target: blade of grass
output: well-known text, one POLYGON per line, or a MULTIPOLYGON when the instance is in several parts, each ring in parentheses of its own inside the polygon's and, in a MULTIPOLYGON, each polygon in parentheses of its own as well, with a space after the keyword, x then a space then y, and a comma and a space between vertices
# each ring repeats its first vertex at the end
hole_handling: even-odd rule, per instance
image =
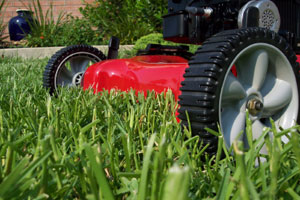
POLYGON ((18 180, 22 173, 22 171, 29 162, 29 158, 27 157, 26 157, 21 160, 21 161, 14 169, 11 174, 6 177, 0 185, 0 197, 3 197, 15 184, 18 180))
POLYGON ((102 191, 102 194, 106 200, 114 200, 113 192, 112 191, 106 178, 103 168, 102 164, 99 160, 95 160, 99 157, 97 156, 96 156, 92 147, 88 145, 85 145, 85 151, 90 162, 91 167, 95 176, 101 191, 102 191))
POLYGON ((169 199, 176 200, 186 200, 188 199, 188 195, 189 177, 189 167, 180 168, 178 165, 174 165, 169 171, 166 182, 164 188, 164 194, 162 200, 171 200, 169 199))
POLYGON ((0 197, 2 196, 9 195, 7 194, 11 191, 14 191, 15 189, 18 185, 18 183, 20 184, 26 177, 28 175, 35 169, 43 163, 52 153, 51 151, 49 152, 44 154, 37 159, 38 160, 32 161, 29 165, 29 157, 25 157, 13 170, 3 181, 0 185, 0 197), (25 166, 28 165, 27 167, 25 166))
POLYGON ((291 188, 289 188, 286 190, 289 195, 295 200, 300 200, 300 196, 291 188))
POLYGON ((227 190, 230 180, 230 169, 226 169, 225 172, 225 173, 222 180, 221 185, 217 194, 216 199, 224 199, 226 198, 226 194, 227 190))
POLYGON ((244 157, 244 152, 241 150, 243 145, 242 143, 235 140, 233 143, 233 144, 235 155, 236 160, 237 168, 240 168, 241 172, 240 180, 239 185, 240 193, 240 197, 244 200, 248 200, 250 199, 248 190, 247 183, 246 169, 244 157))
POLYGON ((150 139, 148 143, 148 145, 146 150, 145 157, 143 163, 142 171, 141 175, 141 179, 138 192, 138 200, 145 200, 147 196, 148 175, 148 174, 151 161, 151 154, 152 156, 154 141, 155 143, 156 134, 153 134, 150 139))

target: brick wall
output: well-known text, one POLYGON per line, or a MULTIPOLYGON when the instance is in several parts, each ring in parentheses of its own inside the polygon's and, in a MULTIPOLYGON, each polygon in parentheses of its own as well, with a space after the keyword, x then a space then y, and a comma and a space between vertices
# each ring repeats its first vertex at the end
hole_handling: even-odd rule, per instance
MULTIPOLYGON (((45 11, 50 8, 51 3, 53 7, 53 12, 56 17, 58 16, 60 12, 65 12, 73 15, 74 16, 81 16, 81 15, 78 8, 83 7, 83 0, 40 0, 41 5, 44 11, 45 11)), ((23 9, 30 4, 33 0, 6 0, 6 4, 4 12, 0 13, 0 17, 3 17, 5 22, 7 22, 13 17, 17 15, 16 10, 19 9, 23 9)), ((86 2, 91 3, 95 0, 84 0, 86 2)), ((8 33, 7 29, 5 33, 8 33)))

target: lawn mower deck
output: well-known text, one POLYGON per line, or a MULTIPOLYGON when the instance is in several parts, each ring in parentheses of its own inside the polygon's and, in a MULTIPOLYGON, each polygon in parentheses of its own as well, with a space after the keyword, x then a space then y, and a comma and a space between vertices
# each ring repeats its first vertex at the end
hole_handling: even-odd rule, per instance
POLYGON ((188 66, 188 61, 182 57, 165 55, 146 55, 144 56, 138 56, 128 59, 122 59, 106 60, 95 64, 89 67, 85 73, 83 79, 83 86, 84 90, 92 88, 96 92, 100 92, 104 90, 109 90, 114 89, 123 91, 127 91, 132 89, 138 92, 143 92, 146 96, 148 91, 154 91, 158 93, 164 92, 171 88, 176 100, 180 94, 180 84, 183 80, 183 75, 185 70, 188 66))

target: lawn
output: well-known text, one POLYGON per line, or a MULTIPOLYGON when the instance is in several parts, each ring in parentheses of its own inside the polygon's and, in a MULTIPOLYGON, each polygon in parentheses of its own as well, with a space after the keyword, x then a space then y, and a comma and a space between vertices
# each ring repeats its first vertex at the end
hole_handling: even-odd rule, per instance
MULTIPOLYGON (((259 140, 250 143, 251 149, 243 150, 241 142, 236 141, 230 151, 225 150, 221 133, 210 131, 219 137, 219 151, 213 158, 205 154, 205 147, 202 146, 198 136, 192 136, 189 130, 181 128, 174 115, 177 105, 171 93, 156 95, 150 92, 146 98, 141 94, 136 96, 134 90, 127 93, 113 91, 95 95, 90 91, 84 91, 80 88, 70 89, 62 89, 57 97, 51 97, 42 86, 42 73, 47 60, 31 60, 0 58, 0 199, 103 199, 107 200, 116 199, 161 200, 219 199, 300 199, 300 139, 297 126, 279 132, 274 129, 266 128, 259 140), (266 144, 269 150, 269 155, 259 155, 259 149, 266 144), (281 143, 280 136, 289 134, 291 141, 286 144, 281 143), (259 161, 266 158, 265 162, 259 161)), ((251 123, 248 119, 247 134, 251 134, 251 123)))

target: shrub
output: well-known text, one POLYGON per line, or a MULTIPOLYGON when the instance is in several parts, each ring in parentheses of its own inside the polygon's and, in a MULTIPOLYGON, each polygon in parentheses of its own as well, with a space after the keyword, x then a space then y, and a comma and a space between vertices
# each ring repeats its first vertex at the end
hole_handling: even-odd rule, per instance
POLYGON ((80 9, 81 13, 102 33, 105 39, 109 39, 112 35, 120 38, 122 44, 132 44, 138 39, 142 36, 155 32, 161 32, 162 27, 161 20, 162 22, 162 17, 167 11, 167 0, 109 0, 105 1, 101 0, 96 0, 95 3, 91 4, 86 3, 84 8, 80 9))
POLYGON ((85 19, 81 19, 77 17, 76 18, 72 16, 67 16, 65 20, 59 27, 55 32, 55 35, 51 34, 45 33, 40 36, 30 34, 26 37, 28 46, 42 46, 40 47, 49 46, 65 46, 77 44, 88 44, 90 45, 103 44, 102 36, 96 32, 98 31, 93 30, 89 22, 85 19))
POLYGON ((106 44, 109 43, 102 40, 102 35, 97 32, 97 31, 93 29, 91 24, 87 19, 83 18, 82 19, 77 17, 69 16, 68 16, 66 21, 62 27, 61 33, 61 37, 57 37, 57 42, 60 46, 64 46, 78 44, 86 44, 93 45, 102 44, 104 43, 106 44))
POLYGON ((34 13, 35 14, 33 17, 33 21, 29 23, 31 29, 31 33, 26 36, 27 44, 29 46, 42 46, 40 47, 49 46, 55 46, 56 44, 56 40, 61 30, 65 20, 65 13, 60 13, 56 21, 53 14, 53 8, 50 4, 50 8, 44 12, 41 5, 39 0, 31 0, 31 2, 28 9, 34 13))
MULTIPOLYGON (((163 39, 163 35, 160 33, 153 33, 142 37, 135 42, 135 45, 133 49, 133 51, 135 54, 138 50, 145 49, 148 44, 153 44, 170 45, 176 46, 181 45, 187 45, 185 44, 176 43, 168 41, 167 41, 163 39)), ((199 46, 197 45, 188 45, 190 49, 189 51, 191 52, 195 52, 199 46)))
POLYGON ((27 35, 26 39, 27 41, 27 46, 35 47, 36 46, 42 47, 51 46, 64 46, 76 44, 100 44, 102 41, 101 37, 96 31, 92 29, 91 23, 86 19, 81 19, 77 17, 76 18, 70 15, 66 15, 64 12, 60 13, 57 20, 54 18, 52 5, 46 12, 43 11, 39 0, 32 0, 32 5, 28 8, 36 14, 34 18, 34 23, 31 23, 31 33, 27 35))

